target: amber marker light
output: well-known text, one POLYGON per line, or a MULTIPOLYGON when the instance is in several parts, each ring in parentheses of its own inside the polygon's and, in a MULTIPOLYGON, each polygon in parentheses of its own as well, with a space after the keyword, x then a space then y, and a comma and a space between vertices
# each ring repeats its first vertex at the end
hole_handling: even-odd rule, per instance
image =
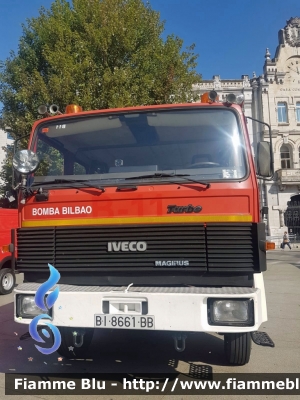
POLYGON ((217 102, 219 101, 219 97, 216 91, 213 90, 213 91, 203 93, 201 96, 201 102, 204 103, 210 103, 217 102))
POLYGON ((275 250, 275 243, 273 242, 265 242, 265 250, 275 250))
POLYGON ((83 111, 82 107, 78 105, 72 104, 67 106, 65 112, 66 114, 73 113, 78 113, 83 111))
POLYGON ((5 245, 1 246, 1 251, 2 253, 9 252, 10 252, 10 245, 8 244, 9 245, 5 245))

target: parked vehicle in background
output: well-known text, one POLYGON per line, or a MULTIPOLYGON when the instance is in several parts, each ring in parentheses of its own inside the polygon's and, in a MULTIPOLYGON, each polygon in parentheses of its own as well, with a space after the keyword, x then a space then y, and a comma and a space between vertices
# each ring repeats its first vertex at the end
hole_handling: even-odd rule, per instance
POLYGON ((12 260, 12 255, 9 243, 12 241, 11 236, 11 230, 16 228, 18 224, 18 209, 10 209, 0 208, 0 249, 1 247, 0 256, 0 294, 2 295, 11 293, 15 285, 15 274, 12 268, 11 262, 12 260))

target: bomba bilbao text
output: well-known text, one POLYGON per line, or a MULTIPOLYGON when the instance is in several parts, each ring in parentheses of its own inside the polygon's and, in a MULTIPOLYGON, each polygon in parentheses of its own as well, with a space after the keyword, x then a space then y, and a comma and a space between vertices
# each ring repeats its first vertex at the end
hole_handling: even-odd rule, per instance
POLYGON ((61 215, 74 215, 91 214, 93 210, 91 206, 76 206, 72 207, 46 207, 32 208, 32 216, 36 216, 61 215))

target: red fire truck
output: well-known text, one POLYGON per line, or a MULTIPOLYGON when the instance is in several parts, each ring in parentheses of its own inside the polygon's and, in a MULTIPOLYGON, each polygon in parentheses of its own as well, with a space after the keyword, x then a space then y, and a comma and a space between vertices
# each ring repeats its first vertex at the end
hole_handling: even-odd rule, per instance
POLYGON ((267 311, 263 275, 266 268, 266 250, 274 246, 266 241, 265 227, 261 220, 257 177, 266 178, 272 176, 272 156, 269 142, 258 142, 256 168, 251 153, 246 120, 242 108, 243 98, 230 94, 225 102, 219 102, 215 91, 204 94, 200 103, 159 105, 83 112, 78 105, 69 105, 63 115, 56 106, 38 108, 46 117, 37 121, 33 126, 28 149, 18 152, 14 158, 14 166, 20 175, 19 192, 19 208, 20 228, 16 229, 13 244, 17 250, 13 267, 24 274, 24 282, 15 289, 15 322, 27 324, 42 311, 33 302, 36 291, 49 277, 49 263, 60 272, 59 297, 49 312, 53 324, 60 328, 62 342, 58 352, 66 357, 73 356, 69 349, 74 345, 76 355, 84 358, 96 329, 119 329, 168 331, 173 337, 177 351, 183 351, 190 332, 221 333, 224 337, 224 349, 229 364, 242 365, 249 361, 251 349, 251 336, 267 318, 267 311))
POLYGON ((12 229, 16 229, 18 225, 18 212, 16 209, 12 209, 0 208, 0 245, 1 249, 0 254, 0 295, 11 293, 15 285, 15 275, 11 267, 12 256, 10 246, 6 244, 11 242, 11 233, 12 229))

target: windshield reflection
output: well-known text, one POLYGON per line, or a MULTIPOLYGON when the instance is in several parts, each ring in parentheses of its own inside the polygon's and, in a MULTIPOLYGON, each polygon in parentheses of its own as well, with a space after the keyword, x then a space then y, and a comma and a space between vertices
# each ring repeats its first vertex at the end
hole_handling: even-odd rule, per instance
POLYGON ((109 115, 105 114, 83 118, 62 119, 60 123, 50 121, 39 126, 33 147, 37 152, 41 162, 35 176, 52 177, 59 177, 64 176, 70 179, 96 179, 114 181, 141 175, 149 175, 157 173, 184 174, 211 181, 216 180, 239 179, 245 176, 246 172, 244 141, 240 131, 235 113, 229 109, 183 109, 168 111, 140 112, 109 115))

